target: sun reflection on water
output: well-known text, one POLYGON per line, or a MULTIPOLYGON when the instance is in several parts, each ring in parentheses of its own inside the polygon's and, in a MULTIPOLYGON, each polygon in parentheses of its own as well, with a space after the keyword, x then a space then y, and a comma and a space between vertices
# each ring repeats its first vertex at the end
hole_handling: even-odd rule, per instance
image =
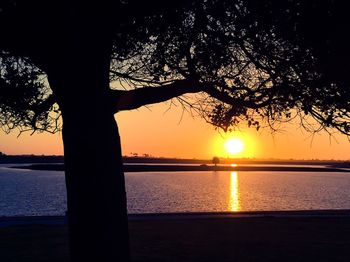
POLYGON ((238 173, 236 172, 231 172, 230 175, 230 186, 229 205, 229 210, 234 212, 239 211, 240 211, 241 207, 240 206, 239 192, 238 179, 238 173))

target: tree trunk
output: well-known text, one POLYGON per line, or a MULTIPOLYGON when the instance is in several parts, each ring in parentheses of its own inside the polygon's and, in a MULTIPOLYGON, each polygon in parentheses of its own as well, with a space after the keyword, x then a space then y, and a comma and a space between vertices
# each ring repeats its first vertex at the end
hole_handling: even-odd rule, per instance
POLYGON ((70 250, 72 262, 94 261, 103 262, 120 262, 129 261, 127 209, 120 139, 111 104, 108 96, 109 92, 109 73, 111 41, 98 33, 89 36, 90 31, 86 30, 81 36, 78 30, 71 43, 67 43, 66 50, 71 50, 62 57, 57 56, 57 63, 48 74, 50 83, 58 100, 63 115, 63 136, 68 208, 68 219, 70 235, 70 250))
POLYGON ((63 135, 65 159, 65 170, 68 200, 68 218, 70 230, 70 244, 72 261, 128 261, 128 233, 126 201, 119 135, 113 114, 103 115, 95 121, 88 119, 84 121, 80 118, 69 120, 65 116, 63 135), (85 121, 89 121, 86 126, 85 121))

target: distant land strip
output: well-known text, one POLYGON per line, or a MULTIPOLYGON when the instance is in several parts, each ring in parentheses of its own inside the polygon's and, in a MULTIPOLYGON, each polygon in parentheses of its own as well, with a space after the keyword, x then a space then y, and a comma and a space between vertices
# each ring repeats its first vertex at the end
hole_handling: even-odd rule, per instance
MULTIPOLYGON (((331 167, 320 167, 280 166, 238 166, 223 166, 201 165, 137 165, 132 165, 124 165, 124 172, 177 172, 200 171, 253 171, 276 171, 299 172, 350 172, 350 170, 346 169, 337 168, 331 167)), ((64 171, 64 164, 31 164, 33 165, 13 166, 10 168, 25 169, 35 170, 58 171, 64 171)))
MULTIPOLYGON (((318 165, 334 167, 338 168, 341 167, 346 168, 350 168, 350 161, 340 160, 302 160, 264 159, 233 158, 220 158, 220 164, 230 165, 231 164, 247 164, 252 166, 261 164, 268 165, 318 165)), ((52 155, 53 156, 37 155, 0 155, 0 164, 41 164, 64 163, 64 157, 52 155)), ((158 164, 204 164, 211 164, 213 159, 185 159, 179 158, 157 157, 147 157, 123 156, 123 163, 134 163, 143 164, 147 163, 158 164)))

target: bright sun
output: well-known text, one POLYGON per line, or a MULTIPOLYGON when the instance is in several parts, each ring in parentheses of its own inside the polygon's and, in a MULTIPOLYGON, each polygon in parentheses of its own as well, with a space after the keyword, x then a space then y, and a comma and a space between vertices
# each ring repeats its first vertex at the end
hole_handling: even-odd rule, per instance
POLYGON ((237 154, 243 151, 244 147, 244 145, 243 141, 239 138, 230 138, 232 139, 228 139, 225 143, 225 148, 228 153, 233 154, 237 154))

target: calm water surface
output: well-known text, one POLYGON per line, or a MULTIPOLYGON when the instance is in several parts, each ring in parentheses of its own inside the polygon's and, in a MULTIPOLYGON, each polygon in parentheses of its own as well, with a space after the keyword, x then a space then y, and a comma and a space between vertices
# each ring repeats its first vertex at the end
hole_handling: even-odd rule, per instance
MULTIPOLYGON (((126 174, 126 184, 129 213, 187 212, 218 211, 245 211, 268 210, 294 210, 317 209, 350 209, 350 173, 332 172, 334 173, 300 172, 233 172, 223 171, 217 172, 207 171, 205 172, 138 172, 126 174)), ((13 169, 6 168, 10 165, 0 165, 0 216, 29 215, 63 215, 66 209, 66 202, 64 178, 63 172, 57 171, 36 171, 13 169)))

